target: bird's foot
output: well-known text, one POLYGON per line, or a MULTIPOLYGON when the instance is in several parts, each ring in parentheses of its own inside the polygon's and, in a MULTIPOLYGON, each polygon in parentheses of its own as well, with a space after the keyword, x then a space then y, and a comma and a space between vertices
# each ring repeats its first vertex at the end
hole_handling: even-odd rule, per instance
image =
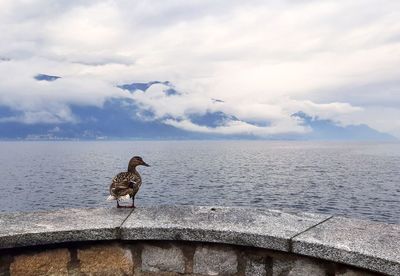
POLYGON ((118 208, 132 208, 132 206, 119 205, 119 206, 116 207, 118 208))

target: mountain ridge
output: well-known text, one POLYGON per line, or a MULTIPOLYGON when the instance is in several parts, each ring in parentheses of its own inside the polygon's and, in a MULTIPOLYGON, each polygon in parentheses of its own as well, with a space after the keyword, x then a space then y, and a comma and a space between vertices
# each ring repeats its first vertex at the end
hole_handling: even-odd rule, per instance
MULTIPOLYGON (((76 105, 69 104, 69 109, 77 121, 72 122, 27 123, 17 119, 24 115, 22 112, 0 104, 0 140, 96 140, 133 139, 159 140, 166 139, 244 139, 261 140, 333 140, 370 141, 374 140, 385 141, 393 141, 398 140, 391 135, 377 131, 366 125, 359 125, 341 126, 333 121, 311 116, 302 111, 298 111, 290 116, 300 120, 300 124, 312 130, 304 134, 283 134, 260 137, 253 134, 219 134, 211 131, 208 133, 184 130, 165 123, 165 119, 173 119, 178 122, 184 119, 176 118, 156 118, 152 109, 143 109, 131 98, 118 99, 112 98, 106 100, 102 106, 76 105)), ((188 114, 186 120, 192 124, 211 130, 234 123, 243 123, 259 127, 268 127, 271 123, 267 121, 247 121, 219 110, 215 111, 205 110, 201 112, 195 112, 188 114)), ((168 81, 152 81, 145 83, 135 82, 127 84, 116 85, 119 88, 134 93, 139 90, 145 93, 153 85, 159 84, 165 86, 164 92, 167 97, 183 95, 168 81)), ((39 74, 34 77, 37 81, 45 81, 52 82, 62 77, 43 74, 39 74)), ((211 102, 223 105, 224 101, 220 99, 209 98, 211 102)))

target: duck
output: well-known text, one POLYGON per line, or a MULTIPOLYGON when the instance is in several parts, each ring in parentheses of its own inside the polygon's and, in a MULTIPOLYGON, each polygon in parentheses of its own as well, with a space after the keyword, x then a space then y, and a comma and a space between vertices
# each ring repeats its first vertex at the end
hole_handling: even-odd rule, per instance
POLYGON ((128 164, 128 168, 127 172, 121 172, 116 175, 113 179, 109 189, 110 195, 106 200, 117 200, 117 208, 135 208, 135 196, 139 190, 142 183, 141 177, 139 173, 136 169, 137 166, 142 165, 147 167, 151 166, 144 161, 141 156, 133 156, 130 160, 128 164), (132 200, 132 205, 128 206, 120 205, 118 200, 125 199, 129 199, 130 197, 132 200))

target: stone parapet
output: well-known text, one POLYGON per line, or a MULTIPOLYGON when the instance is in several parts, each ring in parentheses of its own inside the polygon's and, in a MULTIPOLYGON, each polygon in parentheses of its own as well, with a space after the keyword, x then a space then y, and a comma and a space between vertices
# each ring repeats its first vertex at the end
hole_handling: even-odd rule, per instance
POLYGON ((254 208, 206 207, 190 206, 155 206, 131 210, 123 209, 71 209, 45 212, 0 214, 0 275, 239 275, 380 275, 400 275, 400 226, 322 215, 303 213, 290 213, 254 208))

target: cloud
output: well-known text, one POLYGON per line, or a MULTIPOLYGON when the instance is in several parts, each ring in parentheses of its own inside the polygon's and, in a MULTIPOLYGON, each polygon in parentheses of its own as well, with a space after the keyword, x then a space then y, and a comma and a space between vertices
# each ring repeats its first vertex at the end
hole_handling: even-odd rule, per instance
POLYGON ((319 117, 338 121, 342 124, 365 123, 379 130, 388 131, 400 137, 399 106, 392 103, 400 102, 399 84, 400 44, 400 2, 387 0, 323 1, 219 1, 203 0, 185 1, 177 0, 155 1, 46 1, 42 0, 22 1, 3 0, 0 4, 0 32, 2 36, 0 47, 0 103, 22 112, 24 122, 52 121, 52 116, 63 121, 73 120, 73 115, 59 115, 56 110, 67 110, 70 104, 101 106, 108 98, 133 98, 143 110, 151 110, 155 118, 166 119, 165 123, 193 131, 227 133, 250 132, 257 135, 307 131, 289 115, 300 110, 319 117), (221 111, 239 118, 241 122, 232 122, 215 130, 191 124, 188 115, 192 113, 204 114, 209 111, 221 111), (182 94, 166 97, 162 92, 163 88, 155 86, 149 91, 132 93, 116 88, 120 84, 170 80, 182 94), (32 77, 38 74, 61 76, 57 81, 49 83, 35 81, 32 77), (258 127, 248 122, 269 122, 269 127, 258 127), (212 98, 225 101, 213 103, 212 98))
POLYGON ((39 123, 52 124, 64 123, 68 122, 69 123, 73 123, 77 122, 77 119, 71 112, 68 107, 62 107, 62 109, 53 112, 45 110, 41 111, 25 111, 21 114, 17 116, 12 116, 0 118, 0 123, 9 122, 15 122, 27 124, 35 124, 39 123))
POLYGON ((56 110, 61 105, 77 104, 101 106, 105 99, 109 97, 125 97, 130 94, 110 85, 110 83, 99 78, 92 77, 85 74, 69 74, 65 71, 72 68, 63 68, 63 64, 57 62, 34 58, 21 60, 12 60, 8 62, 0 63, 0 74, 1 78, 0 91, 0 103, 21 111, 26 110, 36 111, 44 109, 48 110, 52 109, 56 110), (52 82, 44 81, 39 81, 35 79, 39 72, 51 72, 50 75, 64 76, 52 82))
POLYGON ((308 127, 304 126, 302 121, 292 116, 291 115, 299 110, 303 110, 308 113, 323 118, 329 118, 333 115, 342 114, 349 114, 361 110, 361 108, 351 106, 350 104, 344 103, 317 104, 310 101, 297 101, 286 97, 283 102, 273 104, 245 103, 238 105, 233 102, 218 101, 200 96, 194 96, 189 93, 180 93, 172 95, 165 93, 171 87, 161 83, 152 85, 144 91, 140 90, 135 90, 131 97, 142 111, 151 111, 151 120, 160 120, 166 124, 189 131, 216 134, 229 134, 236 135, 240 134, 266 137, 281 134, 302 134, 311 131, 308 127), (215 127, 206 126, 197 124, 191 119, 192 115, 205 115, 209 113, 221 113, 227 117, 223 120, 215 127))
POLYGON ((258 126, 241 121, 230 121, 225 124, 220 126, 214 127, 203 126, 195 124, 189 120, 185 120, 179 121, 171 119, 167 119, 163 122, 169 125, 186 130, 196 132, 216 134, 245 135, 253 135, 257 136, 266 137, 279 134, 303 133, 307 133, 310 129, 306 127, 299 126, 299 125, 294 123, 287 126, 283 126, 282 124, 273 126, 263 127, 258 126))

